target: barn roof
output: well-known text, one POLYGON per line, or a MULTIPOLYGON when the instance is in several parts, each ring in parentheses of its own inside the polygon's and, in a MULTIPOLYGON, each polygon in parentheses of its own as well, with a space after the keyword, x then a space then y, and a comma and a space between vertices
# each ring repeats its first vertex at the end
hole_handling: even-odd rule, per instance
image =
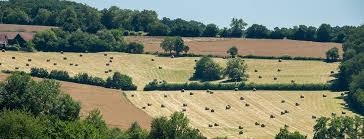
POLYGON ((34 33, 17 32, 16 32, 0 32, 0 41, 6 40, 7 39, 11 39, 9 40, 15 39, 16 36, 19 35, 25 40, 28 41, 33 39, 34 35, 34 33))

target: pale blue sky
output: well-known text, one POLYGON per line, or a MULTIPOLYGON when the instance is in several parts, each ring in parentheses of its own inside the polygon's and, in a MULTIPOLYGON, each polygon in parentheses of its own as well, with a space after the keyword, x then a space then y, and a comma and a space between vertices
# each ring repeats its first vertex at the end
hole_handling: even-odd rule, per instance
POLYGON ((159 14, 159 18, 168 17, 173 19, 179 17, 188 20, 196 20, 205 23, 214 23, 221 27, 228 26, 232 17, 242 18, 250 25, 255 23, 264 25, 271 29, 277 26, 280 27, 289 27, 300 24, 318 26, 322 23, 328 23, 334 26, 351 25, 359 25, 364 24, 364 0, 75 0, 73 1, 84 3, 99 9, 107 8, 111 6, 117 6, 121 8, 142 10, 143 9, 155 10, 159 14))

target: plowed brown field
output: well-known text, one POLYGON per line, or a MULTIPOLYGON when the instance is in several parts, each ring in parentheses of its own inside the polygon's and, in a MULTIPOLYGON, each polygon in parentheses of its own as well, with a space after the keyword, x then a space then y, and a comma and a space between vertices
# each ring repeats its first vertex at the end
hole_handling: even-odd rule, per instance
POLYGON ((38 31, 45 30, 53 28, 57 28, 58 27, 48 26, 43 26, 29 25, 25 25, 9 24, 0 24, 0 32, 34 32, 38 31))
MULTIPOLYGON (((212 55, 225 56, 228 54, 226 52, 230 47, 235 46, 239 49, 239 55, 245 55, 268 56, 280 56, 287 55, 291 56, 314 57, 319 57, 324 58, 326 51, 334 47, 338 47, 342 55, 342 44, 336 43, 325 43, 305 41, 285 40, 256 39, 242 39, 234 38, 236 39, 222 38, 190 38, 186 37, 188 38, 184 38, 185 43, 190 47, 190 53, 207 55, 211 54, 212 55)), ((145 52, 162 52, 164 51, 160 48, 160 44, 164 37, 133 36, 124 38, 129 42, 136 42, 143 43, 145 47, 145 52)))

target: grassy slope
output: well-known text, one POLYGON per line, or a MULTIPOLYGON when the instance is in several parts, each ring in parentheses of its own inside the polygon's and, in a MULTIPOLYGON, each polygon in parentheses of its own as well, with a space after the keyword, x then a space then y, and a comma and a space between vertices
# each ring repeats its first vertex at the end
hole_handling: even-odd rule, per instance
MULTIPOLYGON (((59 53, 48 53, 40 52, 34 53, 12 52, 1 53, 0 54, 0 70, 8 69, 9 70, 13 70, 17 67, 24 71, 29 71, 31 67, 41 67, 50 70, 55 69, 68 71, 72 75, 82 72, 85 72, 96 76, 105 78, 112 75, 112 73, 105 73, 105 71, 110 69, 114 71, 119 71, 132 77, 139 89, 142 89, 146 84, 154 79, 165 80, 169 82, 187 82, 194 72, 193 68, 195 64, 194 60, 199 58, 194 58, 190 57, 186 58, 174 58, 158 57, 151 55, 137 54, 139 55, 120 53, 108 53, 107 57, 102 54, 104 53, 92 53, 84 54, 81 58, 78 53, 64 53, 63 55, 59 53), (109 67, 104 64, 109 63, 110 56, 114 57, 113 61, 109 67), (68 65, 71 63, 80 65, 78 67, 68 65), (31 65, 29 67, 25 66, 27 62, 31 65), (47 59, 51 59, 51 62, 47 63, 47 59), (67 57, 67 60, 63 60, 63 57, 67 57), (30 58, 31 62, 26 61, 30 58), (52 65, 57 62, 56 66, 52 65), (12 59, 13 55, 16 59, 12 59), (158 69, 159 65, 162 69, 158 69), (155 58, 155 61, 150 60, 155 58)), ((325 83, 333 78, 330 75, 330 71, 336 71, 339 63, 326 63, 318 61, 287 61, 279 62, 275 60, 246 59, 248 66, 248 73, 250 76, 248 82, 263 83, 290 83, 291 80, 295 80, 298 83, 325 83), (257 78, 260 74, 263 78, 261 79, 257 78), (278 77, 278 80, 274 81, 274 77, 278 77), (259 72, 253 72, 256 68, 259 72), (281 72, 277 72, 277 69, 281 69, 281 72)), ((226 60, 222 59, 214 59, 222 65, 225 65, 226 60)))
MULTIPOLYGON (((231 138, 271 138, 279 132, 279 128, 282 128, 286 124, 290 126, 290 130, 296 130, 308 135, 311 139, 313 132, 313 128, 315 121, 312 117, 313 115, 318 117, 323 116, 330 116, 331 113, 334 112, 340 115, 342 111, 347 111, 343 105, 344 101, 339 98, 340 93, 321 91, 317 92, 313 91, 306 92, 300 91, 293 92, 285 91, 266 91, 250 92, 246 91, 236 92, 216 91, 213 95, 200 91, 191 96, 187 93, 173 92, 133 92, 127 95, 130 101, 140 108, 147 106, 147 103, 151 103, 152 107, 147 107, 144 111, 154 117, 163 116, 167 116, 176 111, 181 111, 183 102, 187 104, 187 115, 191 122, 192 126, 201 130, 203 134, 209 137, 224 136, 231 138), (244 126, 244 135, 238 135, 239 131, 238 126, 244 126), (288 110, 291 113, 284 115, 280 115, 280 111, 288 110), (205 107, 213 108, 216 112, 204 111, 205 107), (266 127, 255 126, 255 121, 266 125, 266 127), (213 124, 218 123, 220 127, 208 127, 208 124, 213 124), (225 105, 231 105, 231 110, 225 110, 225 105), (275 115, 277 118, 271 119, 269 115, 275 115), (302 93, 306 97, 303 99, 299 98, 302 93), (243 101, 239 100, 242 95, 246 99, 243 101), (322 94, 327 94, 326 98, 322 98, 322 94), (251 105, 248 107, 244 106, 247 102, 251 105), (296 102, 300 103, 300 106, 295 106, 296 102), (160 108, 161 104, 165 105, 165 108, 160 108), (131 97, 131 94, 135 94, 135 97, 131 97), (285 103, 281 103, 281 100, 285 100, 285 103), (165 93, 168 97, 164 98, 165 93)), ((346 115, 354 115, 349 110, 346 115)))

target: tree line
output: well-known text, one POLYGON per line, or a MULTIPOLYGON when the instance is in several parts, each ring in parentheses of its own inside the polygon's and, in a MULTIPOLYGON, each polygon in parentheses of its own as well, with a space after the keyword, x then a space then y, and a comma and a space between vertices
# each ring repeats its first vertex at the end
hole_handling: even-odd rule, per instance
POLYGON ((333 27, 328 24, 323 24, 318 28, 311 26, 300 25, 289 28, 281 28, 277 27, 271 30, 262 25, 254 24, 247 28, 247 23, 242 19, 233 18, 229 27, 220 28, 215 24, 205 24, 201 22, 192 20, 188 21, 180 18, 172 19, 165 17, 159 20, 157 12, 150 10, 137 10, 121 9, 115 6, 106 9, 98 10, 90 6, 74 2, 55 0, 11 0, 7 1, 0 1, 0 23, 57 26, 61 27, 66 31, 72 32, 78 30, 90 33, 96 33, 101 30, 106 29, 121 29, 125 31, 124 35, 130 35, 129 31, 139 31, 146 32, 151 36, 171 36, 194 37, 232 37, 237 38, 244 37, 248 38, 285 39, 326 42, 337 42, 342 43, 348 34, 357 27, 351 26, 333 27))

